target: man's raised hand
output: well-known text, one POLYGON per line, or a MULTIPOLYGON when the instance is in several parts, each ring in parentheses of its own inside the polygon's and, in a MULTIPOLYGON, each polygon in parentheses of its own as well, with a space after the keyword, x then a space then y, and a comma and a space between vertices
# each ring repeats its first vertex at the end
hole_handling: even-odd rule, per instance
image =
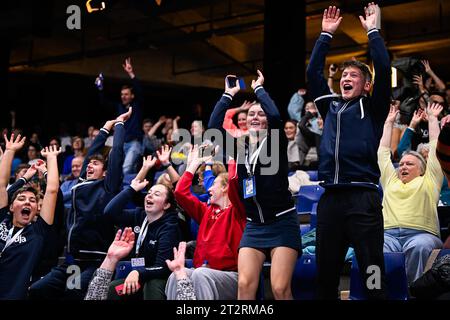
POLYGON ((131 63, 131 59, 129 56, 128 59, 127 57, 122 65, 125 72, 127 72, 131 79, 132 77, 132 80, 135 76, 134 72, 133 71, 133 67, 131 63))
POLYGON ((365 14, 365 18, 361 16, 359 16, 359 18, 364 29, 367 31, 374 29, 377 29, 380 13, 381 11, 378 5, 373 2, 372 2, 368 4, 368 6, 364 8, 365 14))
POLYGON ((332 34, 336 31, 339 26, 341 22, 343 17, 340 16, 340 9, 335 7, 336 6, 329 6, 329 8, 324 10, 324 12, 322 22, 322 31, 324 31, 332 34))

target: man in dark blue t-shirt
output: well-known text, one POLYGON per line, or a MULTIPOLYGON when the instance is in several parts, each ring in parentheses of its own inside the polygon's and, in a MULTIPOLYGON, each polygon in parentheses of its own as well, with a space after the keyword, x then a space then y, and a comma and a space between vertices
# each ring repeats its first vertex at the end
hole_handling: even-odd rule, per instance
MULTIPOLYGON (((32 273, 38 263, 43 246, 45 236, 53 223, 57 196, 59 187, 59 179, 57 157, 61 150, 54 147, 44 148, 41 153, 47 160, 48 171, 47 176, 47 186, 39 216, 35 219, 38 208, 38 201, 37 191, 31 187, 24 187, 15 192, 8 208, 8 195, 6 189, 15 152, 23 147, 26 138, 21 139, 20 135, 15 138, 13 134, 10 140, 6 139, 6 149, 0 165, 0 299, 26 299, 27 291, 32 273)), ((42 166, 44 163, 38 163, 33 166, 42 166)))

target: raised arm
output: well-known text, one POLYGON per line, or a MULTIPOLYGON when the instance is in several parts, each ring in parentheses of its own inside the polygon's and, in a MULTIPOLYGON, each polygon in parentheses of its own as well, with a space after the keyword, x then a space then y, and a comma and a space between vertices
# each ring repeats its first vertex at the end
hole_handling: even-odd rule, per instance
POLYGON ((191 150, 188 157, 188 163, 187 168, 185 172, 182 176, 177 185, 175 191, 175 197, 180 206, 181 206, 199 225, 201 221, 203 216, 206 211, 207 205, 199 201, 192 193, 190 189, 191 187, 193 178, 196 171, 203 161, 199 156, 198 146, 196 144, 191 150))
POLYGON ((435 83, 437 89, 441 91, 445 91, 446 87, 445 83, 437 76, 431 68, 428 60, 421 60, 421 61, 425 68, 425 72, 432 78, 435 83))
MULTIPOLYGON (((11 198, 15 192, 21 188, 30 181, 37 171, 36 166, 33 164, 20 179, 17 179, 13 184, 8 187, 7 188, 8 195, 8 199, 12 199, 11 198)), ((43 160, 39 159, 36 163, 44 162, 43 160)))
POLYGON ((220 100, 216 104, 212 113, 208 124, 208 128, 222 129, 222 125, 224 120, 225 114, 235 94, 239 92, 240 88, 239 82, 240 81, 236 80, 236 86, 232 88, 229 87, 228 82, 228 77, 236 77, 233 75, 227 75, 225 79, 225 91, 220 100))
POLYGON ((377 28, 377 22, 381 13, 379 6, 371 2, 368 6, 364 8, 365 12, 365 17, 359 16, 362 25, 368 34, 370 55, 372 58, 374 66, 375 76, 372 97, 372 111, 380 123, 384 122, 389 112, 390 99, 391 95, 391 69, 389 56, 383 40, 377 28))
POLYGON ((5 208, 8 204, 8 194, 6 189, 9 181, 12 163, 15 153, 22 148, 25 142, 25 137, 22 138, 20 134, 15 138, 13 133, 8 141, 6 135, 4 135, 4 139, 6 143, 5 150, 2 159, 0 163, 0 208, 5 208))
POLYGON ((141 210, 139 208, 135 209, 124 209, 128 203, 132 200, 135 194, 142 191, 148 184, 148 180, 139 180, 135 178, 132 181, 130 186, 126 187, 110 201, 104 210, 105 217, 109 218, 115 223, 119 225, 131 225, 136 223, 137 221, 136 213, 141 210))
POLYGON ((429 141, 437 140, 439 136, 440 130, 438 117, 440 113, 441 113, 443 109, 442 105, 435 103, 431 103, 433 104, 428 104, 426 111, 426 112, 428 116, 429 141))
POLYGON ((381 139, 380 143, 380 147, 385 147, 390 148, 391 139, 394 122, 396 117, 399 112, 399 111, 395 106, 391 105, 389 114, 388 115, 385 121, 382 138, 381 139))
POLYGON ((164 122, 165 124, 165 117, 163 116, 162 115, 159 119, 152 127, 147 134, 149 138, 150 137, 154 136, 157 131, 164 122))
POLYGON ((157 158, 150 155, 148 156, 143 158, 143 163, 141 168, 135 178, 136 180, 143 181, 146 177, 148 173, 151 169, 156 164, 157 158))
MULTIPOLYGON (((307 75, 309 83, 310 92, 313 99, 325 95, 332 94, 324 77, 323 72, 325 65, 325 59, 330 47, 330 43, 334 33, 336 32, 342 20, 340 13, 340 9, 334 6, 330 6, 329 8, 324 10, 322 21, 322 31, 313 49, 307 69, 307 75)), ((319 110, 324 118, 326 115, 326 110, 319 110)))
POLYGON ((401 157, 404 152, 411 149, 412 141, 414 135, 416 131, 416 129, 419 124, 423 119, 425 114, 422 110, 423 109, 419 109, 414 112, 414 113, 409 126, 405 131, 398 145, 397 150, 399 157, 401 157))
POLYGON ((108 192, 115 193, 119 192, 121 187, 122 179, 122 168, 124 160, 124 153, 123 148, 125 137, 125 133, 124 122, 128 120, 132 113, 132 107, 130 107, 128 111, 122 114, 117 117, 117 121, 114 126, 114 139, 113 146, 108 158, 108 165, 107 172, 105 178, 105 185, 108 192))
POLYGON ((273 100, 270 97, 263 87, 264 81, 264 77, 260 70, 257 70, 258 76, 256 80, 252 80, 251 86, 253 89, 267 117, 269 124, 269 128, 282 128, 281 117, 279 111, 273 100))
POLYGON ((164 145, 161 150, 157 150, 157 156, 160 161, 161 165, 163 165, 166 169, 166 170, 169 175, 172 184, 175 184, 180 178, 179 174, 178 173, 173 167, 170 161, 170 157, 172 150, 172 148, 167 145, 164 145))
POLYGON ((108 288, 115 270, 117 263, 122 259, 128 256, 134 246, 135 239, 135 235, 132 228, 125 228, 123 231, 119 229, 117 232, 114 240, 109 247, 107 255, 99 269, 98 268, 89 284, 88 291, 85 300, 107 300, 108 288))
POLYGON ((53 225, 56 203, 57 197, 59 189, 59 177, 58 168, 57 157, 61 152, 61 148, 58 149, 54 146, 44 148, 41 152, 42 156, 47 159, 47 184, 42 206, 40 214, 41 218, 49 225, 53 225))
POLYGON ((303 96, 306 92, 306 90, 304 89, 299 89, 298 91, 293 94, 291 98, 287 108, 290 118, 299 121, 301 117, 301 113, 304 106, 304 101, 305 103, 303 96))
POLYGON ((166 263, 170 271, 174 272, 175 276, 177 280, 177 295, 176 300, 196 300, 196 296, 191 279, 187 275, 185 268, 185 260, 186 242, 180 242, 178 248, 174 247, 173 249, 174 259, 172 260, 166 260, 166 263))
POLYGON ((116 119, 112 120, 108 120, 105 124, 100 130, 99 134, 96 137, 92 143, 84 160, 82 168, 80 175, 80 177, 84 178, 86 174, 87 165, 89 164, 89 160, 91 156, 101 153, 101 152, 110 133, 113 127, 118 121, 116 119))

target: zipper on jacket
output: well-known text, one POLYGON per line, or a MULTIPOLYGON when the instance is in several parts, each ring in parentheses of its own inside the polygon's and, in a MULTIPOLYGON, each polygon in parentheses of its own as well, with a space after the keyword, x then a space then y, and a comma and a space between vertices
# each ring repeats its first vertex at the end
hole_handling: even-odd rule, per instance
POLYGON ((72 206, 74 214, 73 215, 73 223, 69 230, 68 237, 67 248, 67 252, 70 253, 71 253, 70 248, 70 241, 73 229, 74 229, 76 221, 76 214, 75 197, 76 189, 77 188, 73 189, 72 202, 72 206))
POLYGON ((257 207, 259 215, 261 222, 262 223, 264 223, 264 218, 263 216, 261 207, 256 198, 256 194, 254 197, 253 195, 253 199, 257 207))
POLYGON ((342 108, 338 111, 337 116, 337 128, 336 135, 335 154, 335 172, 334 183, 336 184, 338 183, 339 175, 339 153, 340 133, 340 120, 341 114, 352 100, 350 100, 344 104, 342 108))

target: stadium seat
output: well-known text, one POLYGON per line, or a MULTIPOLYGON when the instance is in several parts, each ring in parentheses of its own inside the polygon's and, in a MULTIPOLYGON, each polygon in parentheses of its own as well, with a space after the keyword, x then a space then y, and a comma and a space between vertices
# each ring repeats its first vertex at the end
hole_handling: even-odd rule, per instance
POLYGON ((306 186, 301 186, 299 192, 295 196, 297 197, 296 206, 298 214, 309 214, 312 210, 313 204, 318 202, 325 189, 318 185, 308 185, 306 186))
POLYGON ((316 282, 317 276, 316 259, 315 255, 303 254, 297 261, 294 271, 291 284, 292 293, 294 300, 312 300, 316 298, 316 291, 317 287, 316 282))
MULTIPOLYGON (((405 267, 405 255, 401 252, 393 252, 391 253, 384 253, 385 266, 387 293, 387 298, 390 300, 408 300, 408 285, 405 267)), ((359 268, 356 260, 356 256, 354 256, 352 262, 350 285, 350 300, 363 300, 367 299, 366 291, 361 278, 359 268)))
POLYGON ((450 249, 441 249, 437 257, 438 258, 439 258, 445 255, 450 254, 450 249))
POLYGON ((310 228, 310 224, 300 224, 300 235, 302 236, 306 233, 310 231, 311 227, 310 228))
POLYGON ((188 268, 192 268, 194 267, 193 263, 193 259, 185 259, 185 267, 188 268))
POLYGON ((156 171, 155 174, 153 183, 155 184, 159 177, 167 171, 163 170, 161 171, 156 171))
POLYGON ((311 181, 319 181, 318 178, 318 171, 314 170, 310 171, 307 171, 307 175, 308 174, 311 181))
POLYGON ((195 220, 193 219, 191 219, 191 224, 190 228, 192 239, 197 239, 197 237, 199 226, 195 220))
POLYGON ((312 207, 310 219, 310 230, 316 228, 317 224, 317 209, 318 203, 314 203, 312 207))
POLYGON ((137 174, 133 173, 134 174, 126 174, 124 175, 122 185, 123 187, 128 186, 130 185, 132 180, 136 177, 137 174))
POLYGON ((132 270, 131 261, 121 261, 117 264, 115 274, 115 280, 120 279, 125 279, 132 270))

